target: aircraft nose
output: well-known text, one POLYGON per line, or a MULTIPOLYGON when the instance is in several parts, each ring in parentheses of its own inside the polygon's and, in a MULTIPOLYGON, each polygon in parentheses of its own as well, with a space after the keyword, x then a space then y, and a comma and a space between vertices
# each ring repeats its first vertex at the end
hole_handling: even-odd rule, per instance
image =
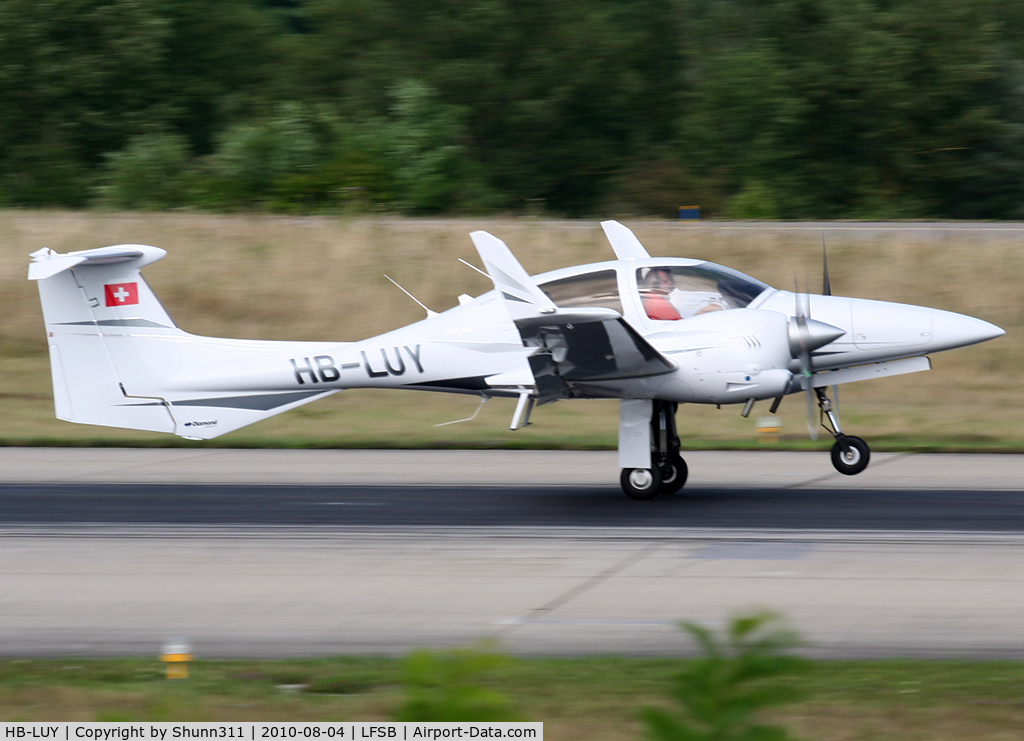
POLYGON ((932 309, 933 336, 930 351, 937 351, 953 349, 983 342, 1004 335, 1006 331, 993 324, 970 316, 939 310, 932 309))

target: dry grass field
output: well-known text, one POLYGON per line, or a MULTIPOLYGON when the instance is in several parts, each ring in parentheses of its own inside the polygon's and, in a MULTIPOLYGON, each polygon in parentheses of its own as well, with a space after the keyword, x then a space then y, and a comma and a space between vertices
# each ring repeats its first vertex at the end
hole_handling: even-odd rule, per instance
MULTIPOLYGON (((566 265, 609 259, 613 255, 597 222, 518 219, 436 220, 173 213, 5 211, 0 212, 0 312, 0 403, 6 422, 0 441, 9 444, 179 444, 168 436, 71 425, 53 419, 41 318, 35 287, 25 279, 29 253, 46 246, 61 252, 124 243, 148 243, 169 250, 167 258, 145 270, 148 279, 182 329, 199 334, 270 339, 355 340, 422 318, 422 311, 382 277, 387 273, 437 312, 456 305, 458 293, 478 294, 490 288, 489 280, 457 262, 457 257, 479 264, 468 233, 483 228, 505 240, 531 274, 566 265)), ((984 345, 935 356, 933 372, 846 386, 842 392, 843 426, 881 448, 1024 450, 1022 385, 1024 310, 1024 225, 982 224, 970 228, 937 224, 860 225, 835 223, 824 225, 648 222, 628 222, 652 254, 701 258, 728 265, 781 288, 792 288, 795 273, 811 291, 820 289, 821 238, 827 239, 833 288, 836 294, 919 304, 970 314, 1004 326, 1008 335, 984 345)), ((507 432, 513 402, 493 399, 475 422, 437 428, 432 425, 470 415, 477 403, 473 398, 411 393, 351 391, 226 436, 212 444, 230 445, 611 447, 616 443, 617 405, 613 402, 565 402, 538 409, 530 429, 507 432)), ((733 408, 682 407, 679 424, 687 447, 756 446, 754 420, 767 406, 761 403, 747 421, 733 408)), ((784 446, 804 441, 803 402, 793 397, 782 406, 784 446)))

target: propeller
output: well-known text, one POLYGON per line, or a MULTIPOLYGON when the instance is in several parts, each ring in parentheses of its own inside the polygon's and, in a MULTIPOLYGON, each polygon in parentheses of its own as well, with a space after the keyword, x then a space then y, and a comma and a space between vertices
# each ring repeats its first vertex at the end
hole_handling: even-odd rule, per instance
MULTIPOLYGON (((831 285, 827 257, 827 250, 824 233, 822 234, 823 248, 823 287, 822 294, 828 297, 832 295, 831 285)), ((840 421, 839 410, 839 394, 838 385, 833 385, 832 389, 833 393, 833 413, 837 422, 840 421)))
POLYGON ((801 386, 804 390, 807 407, 807 416, 808 434, 815 442, 818 438, 818 421, 815 415, 816 400, 812 382, 814 372, 811 353, 845 334, 844 330, 812 318, 810 314, 810 297, 799 289, 795 276, 794 281, 797 285, 794 293, 795 303, 795 314, 789 325, 789 341, 791 356, 798 361, 801 386))
POLYGON ((828 296, 832 295, 827 258, 827 251, 824 234, 823 237, 823 289, 822 294, 828 296))
POLYGON ((813 368, 811 360, 811 347, 812 341, 810 325, 810 304, 808 295, 800 291, 798 283, 794 277, 795 289, 795 332, 794 325, 790 325, 790 338, 792 355, 799 361, 800 383, 805 392, 805 396, 807 407, 807 425, 809 437, 813 442, 818 440, 818 426, 814 414, 815 401, 811 381, 813 374, 813 368))

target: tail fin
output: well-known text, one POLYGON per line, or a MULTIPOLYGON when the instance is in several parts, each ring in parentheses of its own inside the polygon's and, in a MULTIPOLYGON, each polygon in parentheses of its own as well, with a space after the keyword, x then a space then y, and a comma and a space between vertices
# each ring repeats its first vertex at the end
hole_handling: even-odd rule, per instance
POLYGON ((191 438, 212 438, 340 390, 293 391, 286 383, 276 384, 278 365, 283 381, 289 378, 286 350, 295 346, 297 355, 312 356, 309 343, 280 343, 195 337, 177 327, 141 274, 141 268, 164 257, 165 250, 144 245, 122 245, 65 254, 44 250, 33 254, 28 277, 38 282, 50 354, 56 417, 71 422, 172 433, 191 438), (270 381, 260 372, 269 369, 270 381))
POLYGON ((49 347, 56 417, 68 421, 174 433, 174 421, 163 404, 136 406, 130 400, 115 366, 110 347, 110 331, 134 327, 154 331, 180 333, 141 275, 140 268, 166 255, 165 250, 141 245, 123 245, 62 255, 46 250, 34 253, 28 277, 38 282, 49 347))

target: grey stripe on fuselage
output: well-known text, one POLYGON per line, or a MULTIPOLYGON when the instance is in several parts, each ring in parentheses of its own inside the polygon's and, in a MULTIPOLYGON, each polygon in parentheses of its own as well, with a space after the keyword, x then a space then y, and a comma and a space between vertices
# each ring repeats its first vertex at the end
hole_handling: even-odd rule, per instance
MULTIPOLYGON (((169 402, 174 407, 211 407, 255 410, 260 411, 266 411, 315 396, 327 393, 324 389, 315 391, 282 393, 271 394, 179 400, 169 402)), ((130 404, 124 406, 162 406, 162 402, 147 402, 139 404, 130 404)))
POLYGON ((90 320, 84 321, 56 323, 59 326, 76 325, 93 326, 112 326, 135 327, 155 327, 171 329, 175 327, 158 323, 147 319, 140 318, 128 319, 90 320))

